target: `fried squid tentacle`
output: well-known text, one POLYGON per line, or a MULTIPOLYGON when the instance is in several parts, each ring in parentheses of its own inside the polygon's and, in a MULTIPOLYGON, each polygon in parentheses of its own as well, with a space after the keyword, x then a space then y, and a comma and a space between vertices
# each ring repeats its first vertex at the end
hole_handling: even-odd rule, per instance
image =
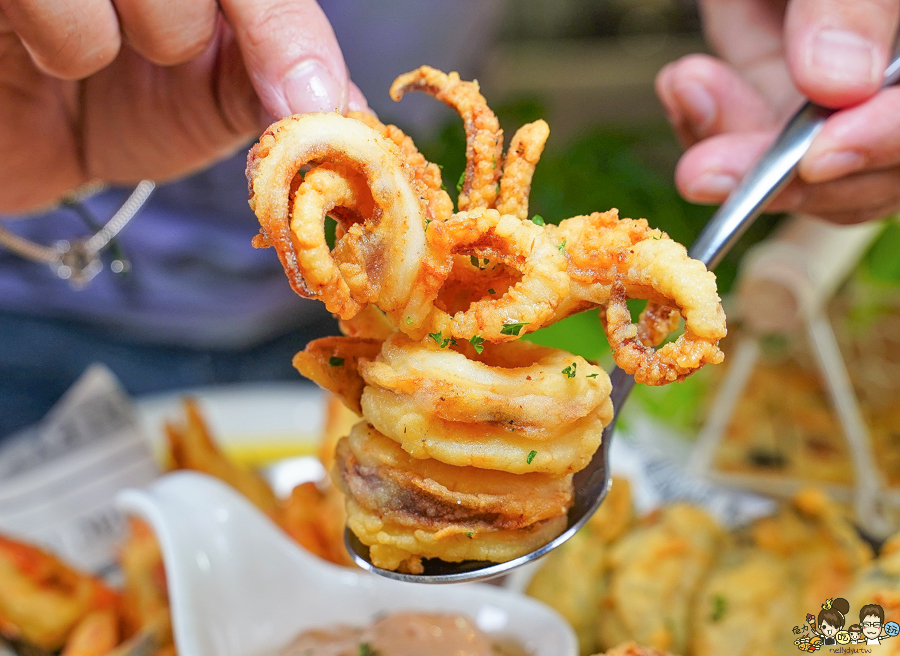
POLYGON ((523 220, 528 218, 529 198, 534 171, 542 153, 549 134, 549 127, 545 121, 539 120, 521 127, 513 137, 506 155, 502 176, 500 180, 500 191, 495 208, 502 214, 512 214, 523 220))
POLYGON ((428 239, 435 252, 470 255, 487 267, 501 264, 521 272, 522 278, 496 298, 480 299, 452 316, 436 306, 426 324, 428 333, 446 333, 447 337, 469 340, 477 337, 484 341, 497 342, 511 341, 526 333, 537 329, 554 316, 555 308, 568 294, 569 284, 565 259, 554 243, 548 239, 543 229, 534 223, 521 221, 512 215, 501 216, 496 210, 482 209, 455 214, 448 221, 434 224, 429 228, 428 239))
POLYGON ((494 207, 498 195, 503 151, 503 134, 496 117, 479 91, 477 82, 461 81, 457 72, 447 74, 428 66, 423 66, 413 71, 399 76, 391 86, 390 93, 392 99, 399 101, 406 92, 413 90, 424 91, 455 109, 463 119, 467 141, 466 156, 467 164, 458 201, 459 210, 494 207))
POLYGON ((453 204, 443 185, 440 167, 430 162, 419 152, 411 138, 396 126, 384 124, 371 114, 366 112, 349 112, 346 116, 359 120, 378 132, 384 137, 392 141, 399 149, 403 161, 409 165, 412 170, 415 182, 422 185, 421 192, 425 198, 429 220, 446 220, 453 212, 453 204))
MULTIPOLYGON (((425 209, 414 189, 408 169, 402 162, 397 147, 361 122, 334 114, 315 113, 288 117, 271 125, 250 152, 247 170, 250 189, 250 204, 261 223, 266 241, 275 247, 295 291, 302 296, 315 297, 320 293, 306 282, 309 276, 317 277, 313 271, 303 269, 290 228, 292 218, 289 211, 292 186, 300 168, 310 163, 326 161, 357 171, 366 181, 377 210, 361 224, 354 224, 342 240, 356 229, 354 251, 363 253, 364 261, 354 263, 363 269, 372 290, 361 298, 349 297, 355 304, 347 303, 342 309, 341 318, 349 319, 374 296, 380 308, 387 312, 406 310, 426 257, 425 230, 425 209)), ((322 253, 324 233, 316 229, 311 237, 313 248, 322 253)), ((325 219, 320 213, 313 221, 325 219)))
POLYGON ((645 345, 640 339, 637 326, 631 322, 631 315, 626 303, 625 287, 621 282, 613 283, 612 293, 606 311, 606 332, 617 365, 630 374, 634 375, 636 381, 650 385, 661 385, 682 380, 707 363, 717 364, 723 361, 724 355, 718 347, 718 339, 697 335, 689 326, 676 341, 657 349, 645 345))

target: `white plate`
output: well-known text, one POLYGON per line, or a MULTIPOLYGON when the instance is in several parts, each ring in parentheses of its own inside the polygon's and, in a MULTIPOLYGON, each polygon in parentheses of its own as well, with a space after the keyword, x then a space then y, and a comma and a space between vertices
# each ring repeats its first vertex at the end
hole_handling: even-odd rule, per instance
POLYGON ((311 384, 281 382, 277 383, 239 384, 202 387, 138 398, 136 404, 140 425, 158 455, 164 452, 165 436, 164 425, 166 421, 182 422, 184 414, 182 405, 184 397, 191 397, 197 400, 212 435, 225 452, 241 461, 256 464, 285 457, 313 453, 321 435, 325 416, 325 392, 311 384))

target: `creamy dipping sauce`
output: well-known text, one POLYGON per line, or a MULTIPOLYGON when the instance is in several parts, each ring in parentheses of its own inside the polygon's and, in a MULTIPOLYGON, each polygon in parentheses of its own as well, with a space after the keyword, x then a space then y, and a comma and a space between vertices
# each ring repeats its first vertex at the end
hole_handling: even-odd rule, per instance
POLYGON ((389 615, 378 620, 372 626, 364 628, 348 626, 309 630, 298 636, 279 656, 527 656, 526 652, 515 644, 504 641, 502 645, 482 631, 468 618, 457 615, 404 612, 389 615))

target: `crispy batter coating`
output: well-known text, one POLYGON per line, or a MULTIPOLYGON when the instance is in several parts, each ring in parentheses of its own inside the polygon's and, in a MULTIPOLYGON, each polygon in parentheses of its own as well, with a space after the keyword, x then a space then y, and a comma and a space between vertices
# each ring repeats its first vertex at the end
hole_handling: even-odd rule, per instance
POLYGON ((495 208, 502 214, 512 214, 523 220, 528 219, 528 208, 531 185, 534 173, 549 134, 549 126, 543 119, 521 126, 512 139, 504 161, 503 173, 500 182, 500 191, 495 208))
POLYGON ((498 195, 503 149, 503 134, 496 117, 479 91, 477 82, 461 81, 457 72, 447 74, 428 66, 423 67, 399 76, 393 83, 390 89, 391 98, 398 102, 409 90, 424 91, 455 109, 463 119, 467 142, 466 155, 467 164, 457 208, 461 211, 479 208, 493 208, 498 195))
POLYGON ((473 560, 504 562, 529 553, 549 542, 566 528, 566 515, 533 524, 525 528, 493 531, 481 534, 467 531, 460 527, 448 526, 437 531, 412 528, 384 520, 378 514, 367 510, 349 498, 347 504, 349 527, 364 544, 370 545, 370 557, 373 564, 380 568, 418 573, 422 573, 421 558, 437 558, 450 562, 473 560))
POLYGON ((696 599, 691 628, 690 652, 696 656, 717 656, 721 654, 734 654, 738 656, 772 655, 796 653, 791 628, 807 611, 797 605, 796 576, 786 561, 763 551, 745 548, 728 552, 711 572, 699 591, 696 599))
POLYGON ((309 342, 304 350, 297 353, 293 359, 293 365, 301 374, 314 381, 321 387, 336 395, 354 412, 361 416, 360 398, 365 383, 358 371, 360 359, 374 359, 381 350, 382 342, 376 339, 340 336, 329 336, 309 342))
POLYGON ((659 650, 685 653, 688 642, 691 611, 698 589, 712 566, 726 536, 712 517, 698 508, 684 504, 673 504, 662 509, 649 524, 638 528, 616 543, 610 554, 611 573, 608 590, 599 619, 599 640, 602 648, 607 648, 627 640, 633 640, 659 650))
POLYGON ((364 178, 346 167, 323 164, 308 172, 294 194, 290 223, 293 244, 299 270, 303 273, 304 284, 309 293, 323 302, 329 311, 345 316, 358 312, 362 304, 376 299, 378 290, 368 274, 365 260, 353 256, 360 255, 364 258, 369 254, 353 247, 352 240, 360 240, 360 228, 351 231, 352 223, 341 222, 344 235, 336 244, 334 258, 325 237, 324 225, 325 215, 334 214, 335 208, 347 208, 363 221, 374 213, 374 202, 364 178))
POLYGON ((452 526, 464 531, 483 533, 490 531, 517 529, 565 514, 571 505, 573 492, 571 475, 559 477, 536 473, 521 475, 448 465, 432 459, 419 460, 410 456, 395 443, 364 422, 360 422, 351 431, 349 436, 338 443, 336 466, 343 489, 357 504, 396 524, 435 532, 452 526))
POLYGON ((411 138, 404 133, 396 125, 386 125, 382 123, 374 116, 367 112, 349 112, 347 116, 360 121, 379 132, 383 136, 393 142, 399 149, 403 161, 409 165, 412 170, 415 183, 426 200, 428 220, 446 220, 453 212, 453 204, 443 185, 440 167, 434 163, 428 162, 425 158, 417 149, 411 138))
MULTIPOLYGON (((274 246, 296 292, 307 297, 318 295, 307 284, 291 230, 289 209, 292 184, 301 167, 311 163, 325 161, 352 169, 365 178, 378 212, 362 224, 353 224, 340 241, 349 240, 347 250, 357 258, 340 262, 344 267, 357 267, 356 271, 341 271, 343 279, 365 275, 373 291, 364 297, 350 297, 340 311, 342 318, 349 319, 374 297, 385 312, 398 311, 416 317, 416 307, 406 307, 414 301, 416 281, 420 276, 425 256, 425 209, 414 189, 411 176, 395 145, 361 122, 335 114, 312 113, 285 118, 273 124, 249 153, 247 171, 250 188, 250 204, 259 219, 268 242, 274 246)), ((332 255, 321 252, 325 234, 317 229, 311 239, 320 257, 312 260, 325 267, 332 255)))
POLYGON ((604 371, 579 357, 557 350, 520 342, 497 345, 484 352, 478 362, 448 348, 414 342, 398 335, 388 340, 376 361, 361 364, 360 371, 367 384, 361 400, 364 416, 382 433, 401 444, 406 451, 417 458, 434 458, 448 464, 498 470, 514 473, 539 472, 562 474, 576 472, 586 466, 601 440, 603 428, 611 420, 610 381, 604 371))
POLYGON ((552 317, 556 308, 568 293, 569 283, 565 259, 539 226, 489 209, 458 213, 446 221, 431 224, 427 239, 436 252, 475 256, 485 261, 485 265, 498 262, 521 272, 521 279, 497 297, 477 301, 452 316, 435 306, 424 326, 422 333, 442 333, 457 339, 468 340, 476 336, 491 342, 511 341, 540 327, 552 317), (505 327, 509 324, 523 324, 514 332, 505 327))

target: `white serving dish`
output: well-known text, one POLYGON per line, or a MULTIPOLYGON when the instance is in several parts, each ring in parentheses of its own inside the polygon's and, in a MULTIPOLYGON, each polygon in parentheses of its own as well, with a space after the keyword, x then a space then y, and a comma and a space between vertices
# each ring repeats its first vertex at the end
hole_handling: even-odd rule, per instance
POLYGON ((215 479, 193 472, 177 472, 160 478, 145 490, 126 490, 119 495, 119 507, 149 522, 160 542, 166 569, 176 645, 180 656, 265 656, 273 654, 306 629, 344 623, 362 625, 387 612, 405 610, 464 614, 473 619, 482 630, 499 639, 513 638, 534 656, 576 656, 578 646, 572 629, 558 614, 540 602, 495 586, 476 584, 429 586, 394 581, 327 563, 303 550, 266 517, 233 490, 215 479))

